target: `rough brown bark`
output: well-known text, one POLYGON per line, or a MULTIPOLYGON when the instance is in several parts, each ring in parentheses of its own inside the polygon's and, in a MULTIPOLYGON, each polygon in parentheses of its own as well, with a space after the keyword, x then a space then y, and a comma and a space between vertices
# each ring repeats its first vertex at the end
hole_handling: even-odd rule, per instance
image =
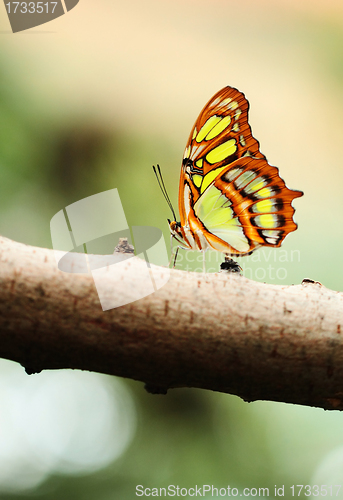
MULTIPOLYGON (((102 312, 91 274, 66 274, 58 270, 53 251, 20 244, 0 237, 0 356, 20 363, 31 373, 45 369, 76 368, 127 377, 145 382, 150 391, 161 392, 174 387, 195 387, 235 394, 248 401, 262 399, 322 407, 326 409, 343 409, 343 294, 329 290, 315 281, 293 286, 278 286, 258 283, 233 274, 199 274, 173 270, 169 282, 158 291, 133 303, 102 312)), ((146 269, 146 262, 129 259, 125 264, 125 290, 119 280, 104 279, 109 291, 130 295, 146 269)), ((169 270, 160 267, 161 276, 169 270)))

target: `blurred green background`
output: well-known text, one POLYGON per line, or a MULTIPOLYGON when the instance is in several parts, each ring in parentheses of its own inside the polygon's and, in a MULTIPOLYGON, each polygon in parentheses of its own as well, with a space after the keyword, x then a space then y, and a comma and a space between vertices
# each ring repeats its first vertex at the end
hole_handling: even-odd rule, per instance
MULTIPOLYGON (((244 91, 250 103, 250 121, 254 134, 271 164, 278 167, 289 188, 304 190, 304 197, 294 202, 299 229, 287 238, 281 249, 265 249, 239 261, 248 278, 278 284, 298 284, 305 277, 319 281, 331 289, 342 290, 341 253, 343 241, 342 223, 343 51, 343 2, 336 0, 245 0, 238 2, 230 0, 126 0, 81 1, 72 11, 56 20, 23 33, 12 34, 3 5, 0 20, 0 234, 26 244, 51 247, 49 223, 54 214, 70 203, 110 188, 118 188, 129 224, 161 227, 168 242, 167 217, 171 216, 150 167, 160 163, 172 202, 176 208, 181 158, 192 125, 208 98, 227 84, 244 91)), ((0 364, 0 499, 24 498, 106 500, 136 498, 135 486, 154 487, 208 485, 237 488, 240 496, 244 488, 269 487, 273 497, 275 487, 285 486, 285 498, 291 498, 291 484, 343 484, 343 417, 342 413, 268 402, 245 403, 236 397, 199 390, 173 390, 166 396, 147 395, 142 384, 96 374, 72 371, 48 372, 28 377, 20 366, 4 360, 0 364)), ((177 263, 180 268, 200 269, 196 254, 183 255, 177 263)), ((208 266, 213 272, 219 269, 217 254, 207 255, 208 266)), ((333 489, 334 498, 343 498, 343 487, 337 496, 333 489)))

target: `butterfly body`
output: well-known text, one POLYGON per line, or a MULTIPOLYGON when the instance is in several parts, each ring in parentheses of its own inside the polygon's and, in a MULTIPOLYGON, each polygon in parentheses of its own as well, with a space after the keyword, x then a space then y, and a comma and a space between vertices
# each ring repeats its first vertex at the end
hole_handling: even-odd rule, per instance
POLYGON ((302 196, 303 192, 288 189, 279 175, 278 169, 270 165, 259 149, 259 142, 253 137, 248 120, 249 104, 243 93, 231 87, 226 87, 212 97, 200 114, 192 129, 185 151, 181 171, 179 190, 179 204, 180 222, 169 221, 171 233, 185 248, 204 251, 210 248, 233 256, 246 255, 263 245, 278 248, 288 233, 295 230, 297 226, 293 219, 294 209, 291 204, 294 198, 302 196))

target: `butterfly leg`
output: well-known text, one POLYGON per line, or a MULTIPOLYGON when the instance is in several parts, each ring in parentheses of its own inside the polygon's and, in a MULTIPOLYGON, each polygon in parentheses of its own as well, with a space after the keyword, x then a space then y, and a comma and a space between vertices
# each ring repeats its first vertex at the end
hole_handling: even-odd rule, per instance
POLYGON ((175 268, 178 254, 180 248, 184 248, 179 246, 176 247, 175 256, 174 255, 174 249, 172 244, 173 238, 172 236, 171 243, 171 256, 168 265, 169 268, 171 263, 173 260, 173 269, 175 268), (173 258, 174 256, 174 260, 173 258))
POLYGON ((174 261, 173 266, 173 268, 175 268, 177 259, 178 252, 180 247, 178 246, 176 249, 174 261))
POLYGON ((168 265, 169 268, 171 263, 173 260, 173 269, 175 268, 177 260, 178 253, 180 248, 184 248, 179 246, 176 247, 175 256, 174 255, 174 249, 172 243, 173 238, 172 236, 171 243, 171 256, 168 265), (174 256, 174 260, 173 258, 174 256))
MULTIPOLYGON (((179 242, 181 241, 173 235, 171 235, 171 256, 169 261, 168 266, 169 267, 173 259, 174 254, 173 243, 173 241, 174 237, 176 241, 179 242)), ((176 246, 176 250, 173 264, 173 268, 175 268, 179 249, 187 250, 191 249, 181 245, 176 246)))
MULTIPOLYGON (((174 254, 173 243, 173 235, 171 235, 170 243, 171 245, 171 255, 168 265, 169 268, 170 266, 170 265, 173 259, 174 254)), ((175 262, 174 260, 174 266, 172 267, 175 267, 175 262)))
POLYGON ((205 254, 206 250, 202 250, 203 256, 203 273, 206 273, 206 256, 205 254))

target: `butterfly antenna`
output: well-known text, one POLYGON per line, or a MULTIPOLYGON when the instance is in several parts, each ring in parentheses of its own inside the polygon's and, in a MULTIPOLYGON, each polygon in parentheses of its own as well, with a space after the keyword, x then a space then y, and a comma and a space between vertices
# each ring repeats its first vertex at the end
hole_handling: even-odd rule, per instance
POLYGON ((164 182, 161 170, 159 165, 157 165, 158 170, 162 184, 167 201, 170 207, 173 214, 174 219, 176 222, 176 218, 174 210, 170 199, 164 182))
POLYGON ((154 165, 153 169, 160 188, 165 199, 172 212, 173 216, 175 222, 176 220, 176 216, 171 202, 165 186, 160 167, 161 166, 157 165, 157 171, 154 165))

